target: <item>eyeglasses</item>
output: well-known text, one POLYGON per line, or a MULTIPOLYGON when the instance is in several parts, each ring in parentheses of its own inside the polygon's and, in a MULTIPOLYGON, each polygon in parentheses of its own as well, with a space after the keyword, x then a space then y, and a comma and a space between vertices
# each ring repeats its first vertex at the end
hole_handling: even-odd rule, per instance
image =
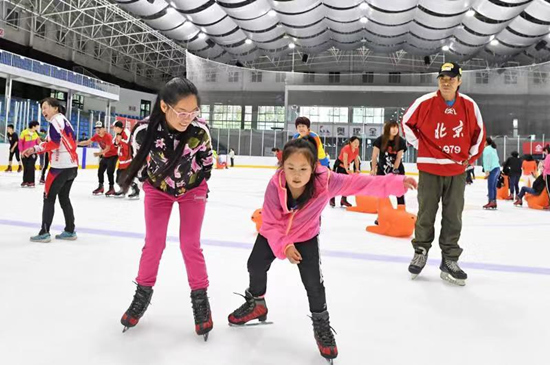
POLYGON ((198 109, 191 112, 177 112, 172 106, 168 104, 169 108, 175 113, 178 119, 183 120, 195 119, 196 117, 200 116, 200 110, 198 110, 198 109))

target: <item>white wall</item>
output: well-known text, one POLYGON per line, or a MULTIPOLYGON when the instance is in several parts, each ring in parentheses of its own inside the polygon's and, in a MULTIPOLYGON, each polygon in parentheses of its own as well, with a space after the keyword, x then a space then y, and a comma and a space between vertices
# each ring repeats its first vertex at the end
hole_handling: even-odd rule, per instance
MULTIPOLYGON (((111 104, 115 109, 116 113, 140 116, 140 106, 141 100, 147 100, 151 101, 151 109, 156 99, 156 94, 152 94, 128 89, 120 88, 120 100, 117 102, 112 102, 111 104)), ((106 111, 107 101, 96 98, 89 97, 85 97, 84 102, 84 111, 97 110, 106 111)))

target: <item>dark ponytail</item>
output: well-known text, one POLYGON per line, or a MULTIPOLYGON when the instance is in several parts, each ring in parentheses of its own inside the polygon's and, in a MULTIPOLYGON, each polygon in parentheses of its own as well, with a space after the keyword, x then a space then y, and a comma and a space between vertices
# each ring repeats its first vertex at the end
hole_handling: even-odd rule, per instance
POLYGON ((40 106, 42 107, 43 104, 46 103, 52 107, 57 108, 58 108, 58 112, 64 115, 65 115, 66 111, 65 107, 61 104, 59 100, 56 99, 51 97, 48 97, 40 101, 40 106))
POLYGON ((284 145, 283 154, 279 167, 283 168, 285 162, 293 153, 300 153, 304 155, 309 162, 312 169, 312 175, 309 181, 306 183, 304 191, 297 200, 298 208, 299 209, 306 205, 309 200, 314 196, 315 190, 315 177, 317 176, 316 169, 319 162, 318 159, 318 150, 316 140, 310 136, 300 138, 291 140, 284 145))
MULTIPOLYGON (((127 188, 131 185, 134 179, 145 163, 150 152, 157 135, 159 125, 166 124, 165 114, 161 108, 161 100, 170 106, 174 106, 182 99, 192 95, 196 96, 200 106, 197 87, 189 80, 182 77, 176 77, 166 83, 159 92, 149 118, 148 125, 144 140, 130 165, 126 170, 122 180, 122 187, 127 188)), ((177 158, 173 158, 160 173, 159 180, 164 179, 167 175, 175 166, 179 162, 177 158)), ((181 156, 185 143, 179 143, 173 156, 181 156)), ((141 124, 137 124, 132 133, 134 135, 136 128, 141 124)))
POLYGON ((492 148, 496 149, 497 147, 496 143, 493 141, 491 137, 487 137, 486 139, 486 143, 492 147, 492 148))

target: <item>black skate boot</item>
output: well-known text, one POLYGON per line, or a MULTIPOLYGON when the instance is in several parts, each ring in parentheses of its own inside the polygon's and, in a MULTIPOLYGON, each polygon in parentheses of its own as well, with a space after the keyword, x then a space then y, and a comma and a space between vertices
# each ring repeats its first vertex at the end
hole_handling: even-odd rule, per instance
POLYGON ((333 198, 335 197, 331 198, 329 203, 331 207, 335 207, 335 198, 333 198))
POLYGON ((330 325, 329 315, 328 311, 324 310, 326 311, 319 313, 312 313, 312 319, 314 331, 314 336, 318 346, 319 351, 322 357, 328 360, 330 364, 332 364, 332 360, 338 356, 338 351, 336 343, 333 332, 334 331, 330 325))
POLYGON ((411 274, 412 274, 411 279, 416 279, 416 278, 421 272, 425 266, 427 261, 427 251, 426 249, 422 247, 417 247, 419 248, 415 249, 415 253, 413 258, 410 264, 408 269, 411 274))
POLYGON ((139 198, 140 190, 135 182, 132 186, 133 192, 130 194, 129 194, 127 198, 130 200, 138 200, 139 198))
POLYGON ((242 326, 243 325, 268 324, 271 324, 271 322, 266 322, 268 310, 264 298, 254 297, 247 289, 244 296, 240 294, 235 293, 242 296, 247 301, 227 317, 230 325, 242 326), (258 319, 260 323, 247 324, 250 320, 258 319))
POLYGON ((352 203, 351 205, 347 200, 347 197, 342 197, 340 203, 341 207, 352 207, 352 203))
POLYGON ((150 303, 153 292, 153 288, 152 287, 137 285, 136 291, 132 303, 128 309, 121 318, 121 322, 124 327, 123 333, 129 329, 137 325, 140 319, 144 314, 148 307, 150 303))
POLYGON ((452 260, 443 258, 440 267, 441 272, 440 277, 444 280, 453 284, 461 286, 465 286, 465 280, 467 279, 467 275, 458 265, 457 261, 452 260))
POLYGON ((200 289, 198 290, 193 290, 191 293, 191 298, 194 318, 195 324, 195 330, 198 335, 204 335, 204 341, 207 341, 209 333, 213 329, 213 324, 209 302, 206 289, 200 289))
POLYGON ((104 188, 102 184, 99 184, 98 188, 93 191, 92 194, 95 195, 100 195, 104 193, 104 188))
POLYGON ((120 191, 115 192, 114 197, 117 198, 124 198, 126 194, 126 191, 125 191, 121 189, 120 191))

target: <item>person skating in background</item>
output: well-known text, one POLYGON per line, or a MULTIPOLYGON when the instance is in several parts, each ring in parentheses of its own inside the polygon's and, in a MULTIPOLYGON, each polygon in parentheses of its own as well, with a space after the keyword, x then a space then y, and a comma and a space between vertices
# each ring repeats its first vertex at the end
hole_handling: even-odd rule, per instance
POLYGON ((274 147, 271 151, 272 151, 273 155, 277 158, 278 164, 280 164, 282 160, 282 150, 279 149, 279 148, 274 147))
POLYGON ((518 194, 514 203, 515 206, 523 206, 523 198, 527 193, 533 195, 538 196, 543 192, 546 187, 545 181, 543 176, 541 173, 534 181, 531 187, 523 186, 518 194))
POLYGON ((318 237, 320 229, 320 216, 330 199, 337 195, 366 194, 381 197, 392 195, 402 196, 407 189, 417 187, 414 179, 396 175, 378 176, 355 174, 337 174, 324 167, 319 165, 316 142, 312 137, 290 140, 284 147, 282 163, 268 184, 265 194, 262 212, 263 222, 248 261, 249 283, 244 296, 245 302, 228 316, 229 324, 239 326, 256 319, 265 323, 268 311, 264 296, 267 289, 267 273, 276 258, 287 259, 293 264, 297 264, 301 278, 307 293, 313 326, 314 337, 321 355, 327 359, 337 358, 338 351, 335 339, 331 329, 320 262, 320 257, 318 237))
POLYGON ((532 188, 532 185, 537 176, 537 162, 536 162, 531 154, 527 154, 526 156, 525 154, 522 164, 522 176, 525 182, 526 186, 531 186, 532 188))
POLYGON ((54 217, 55 203, 58 196, 65 220, 65 227, 63 232, 54 238, 64 240, 76 240, 75 221, 73 209, 70 198, 70 191, 78 170, 78 156, 76 150, 76 134, 71 124, 64 116, 64 108, 56 98, 47 98, 41 101, 42 114, 50 124, 48 135, 45 141, 24 151, 25 157, 38 153, 49 153, 51 157, 51 166, 45 183, 41 230, 37 235, 29 239, 34 242, 51 242, 50 228, 54 217))
MULTIPOLYGON (((115 193, 115 198, 124 198, 129 190, 127 189, 123 189, 122 184, 123 175, 130 164, 132 160, 130 141, 131 132, 127 129, 124 129, 124 124, 120 121, 118 121, 112 126, 115 133, 114 146, 117 150, 119 159, 118 162, 118 167, 116 175, 116 182, 121 188, 121 190, 115 193)), ((132 193, 128 194, 128 199, 134 200, 139 198, 140 189, 134 181, 131 183, 132 193)))
MULTIPOLYGON (((360 142, 357 136, 352 136, 348 141, 348 143, 341 149, 340 154, 338 159, 336 159, 333 167, 333 171, 337 173, 344 174, 352 174, 351 164, 353 163, 354 167, 354 172, 358 174, 360 170, 359 146, 360 142)), ((347 200, 346 196, 341 196, 340 207, 350 207, 352 206, 347 200)), ((332 197, 329 202, 331 207, 335 207, 335 197, 332 197)))
MULTIPOLYGON (((48 170, 49 164, 49 153, 41 153, 43 154, 39 154, 41 175, 39 183, 41 184, 45 184, 45 180, 46 174, 48 170)), ((45 129, 41 129, 39 134, 40 136, 41 142, 45 142, 47 139, 48 134, 45 129)))
POLYGON ((466 168, 466 175, 467 173, 466 180, 466 184, 469 185, 473 184, 473 182, 475 179, 475 166, 472 164, 470 162, 466 168))
POLYGON ((503 166, 503 174, 509 177, 509 183, 510 195, 507 200, 513 200, 519 193, 519 183, 522 173, 522 161, 519 157, 519 153, 517 151, 513 151, 510 157, 508 157, 503 166))
POLYGON ((132 303, 121 319, 122 325, 127 329, 136 325, 144 314, 150 302, 157 277, 160 260, 166 244, 168 224, 174 203, 179 204, 179 216, 180 248, 184 259, 191 295, 196 334, 206 336, 214 327, 207 292, 209 284, 205 260, 202 252, 200 238, 208 191, 207 181, 210 177, 213 166, 213 159, 210 133, 207 124, 197 119, 200 109, 197 89, 192 82, 184 78, 173 78, 160 90, 149 118, 137 124, 132 134, 133 159, 123 178, 123 189, 128 188, 136 177, 143 182, 145 223, 145 243, 140 260, 136 291, 132 303))
POLYGON ((21 163, 20 153, 19 146, 19 139, 17 134, 14 129, 14 125, 10 123, 7 127, 7 138, 9 145, 9 153, 8 166, 5 171, 10 173, 12 170, 12 161, 14 156, 19 165, 17 171, 18 173, 22 171, 23 167, 21 163))
MULTIPOLYGON (((402 161, 403 155, 407 149, 406 142, 399 134, 399 124, 394 121, 390 121, 384 124, 383 134, 373 142, 373 151, 371 161, 371 175, 381 175, 394 174, 405 175, 405 170, 402 161)), ((405 205, 405 200, 403 196, 401 196, 397 198, 397 205, 405 205)), ((378 220, 376 220, 374 224, 378 224, 378 220)))
POLYGON ((234 167, 234 164, 235 152, 233 148, 230 148, 229 152, 230 164, 231 167, 234 167))
POLYGON ((326 154, 322 143, 320 138, 318 134, 310 130, 311 122, 307 117, 298 117, 295 121, 297 132, 293 137, 293 139, 302 138, 308 136, 312 137, 315 141, 317 145, 319 163, 323 166, 328 167, 330 166, 330 162, 326 154))
POLYGON ((497 196, 497 183, 499 179, 500 175, 500 164, 496 148, 497 148, 496 144, 490 137, 486 137, 485 148, 483 152, 483 168, 485 172, 485 179, 487 179, 488 185, 488 195, 489 203, 483 206, 484 209, 497 209, 497 204, 496 200, 497 196))
MULTIPOLYGON (((26 129, 20 134, 19 139, 19 145, 18 147, 20 151, 26 151, 39 144, 40 140, 38 132, 40 125, 38 121, 31 121, 26 129)), ((23 181, 20 187, 35 187, 35 177, 36 163, 37 157, 34 153, 27 156, 22 156, 22 160, 24 168, 23 173, 23 181)))
POLYGON ((106 170, 109 183, 109 190, 104 194, 108 197, 116 195, 114 187, 115 181, 115 171, 118 158, 118 153, 117 149, 114 145, 114 137, 108 134, 101 121, 97 121, 95 124, 95 130, 96 132, 93 137, 85 141, 79 142, 77 146, 88 146, 95 142, 97 142, 100 148, 99 152, 94 153, 95 156, 100 158, 98 173, 98 177, 99 187, 92 192, 93 195, 100 195, 104 193, 104 175, 106 170))
POLYGON ((407 142, 418 150, 417 164, 419 172, 418 202, 419 207, 415 230, 415 236, 412 242, 415 253, 408 269, 413 279, 417 277, 426 265, 428 253, 435 238, 435 221, 440 201, 442 205, 442 219, 439 243, 442 253, 442 259, 440 267, 442 279, 458 285, 464 285, 468 275, 457 264, 462 251, 458 243, 462 229, 462 218, 466 180, 465 168, 476 160, 484 149, 485 129, 479 108, 473 99, 458 92, 462 79, 462 70, 457 63, 444 63, 440 69, 438 77, 438 91, 427 94, 417 99, 403 116, 403 129, 407 142))

